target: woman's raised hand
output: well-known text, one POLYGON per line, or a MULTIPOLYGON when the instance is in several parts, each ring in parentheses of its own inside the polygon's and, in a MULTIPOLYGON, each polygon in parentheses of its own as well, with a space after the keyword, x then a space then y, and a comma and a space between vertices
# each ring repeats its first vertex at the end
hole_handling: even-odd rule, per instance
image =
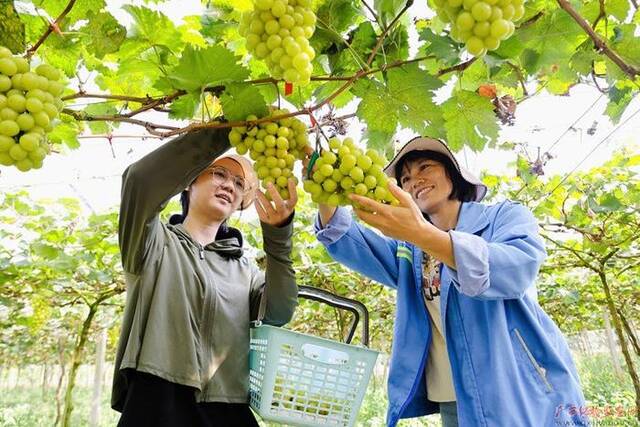
POLYGON ((288 179, 288 191, 290 195, 288 199, 283 199, 272 183, 268 183, 267 191, 271 198, 271 201, 268 200, 265 193, 258 189, 255 207, 259 217, 262 222, 278 227, 284 225, 293 212, 298 199, 295 181, 291 178, 288 179))
POLYGON ((414 201, 409 193, 401 189, 394 182, 389 182, 388 189, 398 200, 400 204, 395 206, 380 203, 372 199, 354 194, 350 194, 349 198, 357 204, 358 208, 354 207, 354 211, 360 220, 378 229, 384 234, 389 237, 408 242, 415 243, 418 231, 426 226, 434 227, 424 218, 420 209, 414 201))

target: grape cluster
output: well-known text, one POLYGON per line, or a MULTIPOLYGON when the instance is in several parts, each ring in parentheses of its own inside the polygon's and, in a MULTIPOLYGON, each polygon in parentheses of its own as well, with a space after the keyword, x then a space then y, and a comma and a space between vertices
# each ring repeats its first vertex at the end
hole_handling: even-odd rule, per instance
MULTIPOLYGON (((295 118, 291 117, 273 121, 259 122, 256 126, 234 127, 229 134, 229 141, 239 155, 243 155, 247 153, 254 162, 253 167, 265 190, 268 183, 273 183, 283 199, 289 199, 288 178, 293 177, 293 168, 296 159, 303 159, 308 145, 307 128, 303 122, 295 118)), ((271 113, 271 117, 289 114, 288 109, 276 110, 271 113)), ((259 119, 254 115, 248 116, 246 120, 250 122, 259 119)))
POLYGON ((13 56, 10 50, 0 45, 0 165, 9 166, 14 165, 21 171, 40 168, 48 150, 45 138, 45 133, 53 129, 53 121, 58 115, 63 106, 60 96, 64 89, 64 85, 58 81, 61 76, 59 71, 50 65, 44 64, 39 65, 34 72, 30 70, 30 63, 22 57, 13 56))
POLYGON ((377 201, 394 205, 399 202, 388 190, 388 176, 382 171, 386 159, 375 150, 369 149, 365 153, 355 145, 351 138, 345 138, 343 142, 334 137, 329 140, 330 149, 323 152, 315 163, 311 179, 304 180, 303 187, 310 194, 314 202, 326 204, 331 206, 348 205, 353 203, 347 196, 352 193, 364 196, 377 201))
POLYGON ((257 58, 265 60, 272 74, 275 78, 302 85, 307 84, 310 80, 313 69, 311 62, 315 56, 315 52, 308 42, 315 31, 316 17, 311 8, 311 0, 254 0, 254 11, 244 13, 240 21, 239 32, 246 40, 247 49, 257 58))
POLYGON ((445 22, 451 23, 451 37, 458 42, 466 44, 467 51, 474 56, 484 55, 488 50, 496 50, 500 46, 500 42, 510 37, 515 30, 514 22, 522 18, 525 12, 524 5, 524 0, 433 0, 439 17, 445 22))

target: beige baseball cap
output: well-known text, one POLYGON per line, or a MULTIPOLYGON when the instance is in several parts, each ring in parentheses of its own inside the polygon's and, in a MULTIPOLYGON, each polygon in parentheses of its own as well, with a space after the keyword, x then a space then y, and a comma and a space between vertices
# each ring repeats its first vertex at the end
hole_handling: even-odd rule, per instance
POLYGON ((465 168, 460 165, 451 151, 445 143, 437 139, 426 137, 416 137, 407 142, 398 152, 388 165, 384 168, 384 172, 390 177, 397 181, 395 170, 398 163, 405 155, 413 151, 434 151, 442 154, 450 158, 454 166, 461 175, 464 180, 476 187, 476 196, 475 201, 479 202, 483 199, 487 192, 487 186, 481 182, 482 181, 465 168))

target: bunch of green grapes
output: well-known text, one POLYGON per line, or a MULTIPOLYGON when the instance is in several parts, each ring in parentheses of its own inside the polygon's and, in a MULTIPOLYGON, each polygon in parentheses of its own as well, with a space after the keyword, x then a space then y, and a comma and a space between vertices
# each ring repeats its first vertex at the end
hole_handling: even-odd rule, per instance
POLYGON ((315 163, 311 179, 304 180, 303 187, 310 194, 314 202, 335 206, 353 204, 347 196, 352 193, 364 196, 382 203, 397 204, 397 200, 388 189, 388 182, 389 178, 382 170, 386 162, 385 158, 375 150, 370 149, 365 152, 357 147, 351 138, 345 138, 343 142, 334 137, 329 140, 330 149, 323 152, 315 163))
POLYGON ((7 47, 0 46, 0 165, 9 166, 14 165, 21 171, 40 168, 48 150, 45 134, 53 129, 53 122, 57 117, 63 106, 60 96, 64 89, 64 85, 58 81, 61 76, 60 72, 52 66, 45 64, 39 65, 34 72, 30 70, 30 64, 26 59, 13 55, 7 47))
POLYGON ((488 50, 496 50, 500 46, 500 42, 510 37, 516 29, 514 23, 523 17, 525 12, 524 5, 524 0, 432 0, 436 8, 438 15, 444 22, 451 23, 451 37, 461 43, 465 43, 467 51, 474 56, 484 55, 488 50))
MULTIPOLYGON (((268 183, 273 183, 283 199, 289 199, 288 180, 291 176, 297 181, 293 174, 293 168, 296 159, 301 160, 305 157, 305 151, 309 145, 307 133, 307 127, 301 120, 292 117, 278 120, 261 122, 254 126, 246 127, 234 127, 229 134, 229 141, 239 155, 249 154, 250 158, 254 160, 253 167, 265 190, 268 183)), ((289 114, 287 109, 273 111, 270 117, 289 114)), ((252 115, 247 117, 246 121, 256 121, 258 117, 252 115)))
POLYGON ((311 62, 315 56, 315 52, 308 42, 315 31, 316 17, 311 8, 311 0, 254 0, 254 11, 243 13, 239 27, 239 32, 246 40, 247 49, 256 57, 265 60, 274 78, 302 85, 309 83, 313 68, 311 62))

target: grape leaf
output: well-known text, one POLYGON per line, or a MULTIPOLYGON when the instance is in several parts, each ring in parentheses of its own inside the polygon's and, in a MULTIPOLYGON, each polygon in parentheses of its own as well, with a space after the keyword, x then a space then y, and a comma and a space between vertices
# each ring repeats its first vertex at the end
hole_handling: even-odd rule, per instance
MULTIPOLYGON (((286 100, 298 108, 303 108, 308 100, 309 100, 316 89, 320 84, 319 82, 313 81, 305 86, 293 84, 293 91, 291 94, 284 97, 286 100)), ((281 86, 281 93, 285 93, 281 86)))
POLYGON ((464 70, 460 78, 459 88, 466 90, 473 91, 477 90, 480 85, 487 83, 489 78, 488 73, 489 72, 487 64, 484 60, 477 60, 464 70))
POLYGON ((352 92, 361 99, 356 111, 357 117, 365 122, 369 131, 377 131, 385 133, 394 133, 397 126, 398 120, 398 114, 396 108, 389 108, 395 102, 389 95, 384 85, 371 79, 359 80, 352 88, 352 92))
POLYGON ((44 33, 46 29, 46 23, 38 16, 24 13, 20 13, 20 20, 24 23, 25 27, 25 32, 26 42, 29 44, 34 44, 44 33))
POLYGON ((359 71, 366 60, 359 57, 354 57, 354 53, 348 49, 343 49, 334 54, 328 55, 330 68, 330 74, 352 74, 356 71, 359 71))
MULTIPOLYGON (((67 26, 76 22, 77 21, 85 19, 90 12, 97 13, 107 6, 103 0, 92 0, 90 1, 76 1, 70 11, 65 18, 65 23, 67 26)), ((44 9, 54 19, 62 13, 69 3, 69 0, 45 0, 38 2, 38 6, 44 9)))
POLYGON ((174 52, 179 51, 183 44, 180 34, 175 27, 172 21, 165 15, 160 12, 152 10, 143 6, 124 5, 122 8, 131 15, 135 22, 134 31, 134 36, 146 41, 151 45, 165 45, 174 52))
POLYGON ((374 7, 378 15, 383 21, 384 23, 388 24, 407 3, 411 4, 414 0, 374 0, 374 7))
POLYGON ((81 55, 81 48, 79 43, 73 38, 69 37, 65 37, 52 33, 47 39, 45 43, 38 50, 39 54, 51 65, 61 70, 69 77, 74 77, 77 65, 81 55))
POLYGON ((524 69, 530 74, 534 74, 538 70, 539 66, 538 61, 540 57, 540 53, 532 49, 526 48, 522 53, 520 58, 524 69))
POLYGON ((579 45, 587 38, 586 34, 573 19, 572 17, 563 10, 558 9, 550 13, 544 15, 534 23, 522 29, 519 29, 516 34, 521 41, 526 44, 528 49, 534 50, 538 55, 533 63, 529 63, 526 67, 530 72, 542 67, 562 64, 566 64, 574 53, 579 45))
MULTIPOLYGON (((614 27, 614 35, 610 44, 611 49, 620 55, 624 61, 640 70, 640 49, 638 49, 638 37, 635 36, 636 26, 632 24, 627 24, 614 27)), ((622 69, 607 57, 604 61, 606 65, 606 78, 610 85, 614 85, 620 80, 625 80, 629 77, 622 69)))
POLYGON ((117 72, 104 73, 97 76, 95 81, 99 87, 112 93, 121 94, 126 94, 132 96, 159 96, 163 94, 154 88, 154 81, 151 77, 155 77, 156 74, 150 75, 137 71, 127 72, 117 70, 117 72))
POLYGON ((265 62, 256 58, 251 57, 248 63, 243 64, 249 68, 251 77, 255 79, 266 78, 270 78, 270 72, 268 67, 265 62))
POLYGON ((457 44, 447 36, 439 36, 434 33, 431 28, 428 27, 421 30, 419 39, 426 42, 420 49, 426 55, 433 55, 446 64, 452 64, 458 61, 460 51, 457 44))
POLYGON ((634 97, 634 94, 631 88, 627 87, 620 89, 613 85, 608 92, 609 102, 606 107, 605 112, 610 118, 613 124, 618 124, 624 112, 634 97))
POLYGON ((150 77, 152 80, 160 75, 160 70, 158 66, 154 61, 141 57, 135 57, 123 59, 120 63, 117 71, 117 75, 124 76, 131 74, 141 73, 150 77))
POLYGON ((180 97, 172 102, 170 106, 169 118, 176 119, 189 119, 193 118, 200 103, 200 94, 196 93, 190 93, 180 97))
POLYGON ((327 69, 322 71, 332 74, 350 74, 363 68, 370 53, 376 43, 376 34, 369 22, 365 22, 349 33, 348 38, 350 42, 344 41, 340 35, 336 33, 327 39, 323 36, 317 39, 317 44, 313 47, 318 51, 327 51, 327 55, 321 55, 320 57, 329 59, 326 63, 327 69), (323 40, 328 43, 322 45, 323 40), (331 44, 335 45, 329 48, 331 44))
MULTIPOLYGON (((526 46, 518 36, 513 36, 501 42, 499 48, 491 53, 503 58, 515 58, 519 56, 526 48, 526 46)), ((518 35, 520 33, 515 33, 518 35)))
POLYGON ((83 63, 88 71, 94 71, 98 73, 106 73, 110 72, 110 68, 107 66, 108 62, 104 58, 100 60, 86 50, 85 46, 82 46, 81 55, 83 59, 83 63))
POLYGON ((118 50, 117 55, 109 55, 113 60, 113 62, 121 62, 130 58, 139 58, 145 51, 149 51, 149 45, 145 41, 140 39, 136 37, 137 38, 128 38, 123 41, 118 50))
POLYGON ((629 13, 630 4, 629 0, 607 0, 606 5, 606 12, 611 15, 618 19, 619 22, 624 22, 629 13))
POLYGON ((198 91, 203 87, 218 85, 234 81, 241 81, 245 79, 249 76, 249 71, 244 67, 238 63, 239 59, 230 50, 218 45, 214 45, 204 49, 199 49, 187 46, 184 50, 177 66, 169 73, 169 77, 174 83, 176 87, 190 91, 198 91))
POLYGON ((442 81, 421 69, 415 63, 387 70, 388 87, 374 80, 359 80, 351 91, 362 99, 357 109, 357 116, 365 122, 370 130, 386 133, 394 133, 398 123, 419 133, 424 133, 432 123, 439 121, 440 113, 432 100, 434 90, 443 86, 442 81))
POLYGON ((327 28, 339 33, 346 31, 350 26, 357 23, 359 14, 361 14, 360 9, 354 0, 329 0, 320 7, 316 13, 318 23, 317 28, 327 28))
POLYGON ((439 88, 443 85, 442 81, 421 69, 415 63, 388 70, 388 89, 395 102, 388 107, 398 110, 398 118, 401 125, 412 129, 419 133, 423 133, 426 127, 426 123, 437 110, 436 105, 432 102, 433 93, 432 91, 439 88))
POLYGON ((182 39, 185 43, 201 47, 205 47, 206 43, 202 33, 201 34, 202 26, 201 17, 193 15, 191 16, 187 16, 183 18, 184 24, 178 27, 177 29, 180 33, 182 39))
MULTIPOLYGON (((84 110, 86 113, 92 116, 105 115, 110 115, 117 114, 118 111, 112 103, 101 102, 99 103, 93 103, 87 106, 84 110)), ((119 124, 117 122, 95 121, 90 121, 87 123, 93 134, 105 134, 109 132, 115 125, 119 124)))
POLYGON ((45 243, 41 242, 35 242, 30 246, 34 253, 35 254, 45 259, 52 260, 57 258, 60 254, 60 250, 55 246, 49 245, 45 243))
POLYGON ((225 118, 230 121, 236 121, 245 120, 247 116, 252 114, 258 117, 266 116, 268 112, 267 106, 261 93, 253 84, 231 84, 226 86, 220 98, 225 118))
MULTIPOLYGON (((331 81, 321 85, 315 90, 313 95, 316 99, 320 100, 324 100, 328 97, 344 84, 346 82, 340 81, 331 81)), ((353 98, 353 94, 346 89, 330 102, 336 107, 339 108, 345 107, 353 98)))
MULTIPOLYGON (((571 58, 570 61, 570 65, 572 69, 579 73, 584 75, 588 75, 591 71, 592 66, 592 62, 598 60, 600 56, 593 50, 592 45, 590 46, 581 47, 571 58)), ((589 45, 592 43, 588 43, 589 45)))
POLYGON ((9 1, 10 2, 0 2, 0 45, 8 48, 15 54, 22 53, 25 49, 25 27, 15 9, 13 2, 9 1))
POLYGON ((316 52, 326 52, 332 50, 335 46, 339 46, 344 44, 343 40, 340 34, 336 32, 325 27, 319 26, 315 30, 313 35, 309 42, 316 52))
POLYGON ((55 125, 52 131, 47 134, 47 139, 54 144, 64 144, 70 148, 75 149, 80 147, 80 145, 77 137, 81 130, 80 124, 69 116, 65 115, 60 115, 62 122, 55 125))
POLYGON ((275 86, 271 84, 265 84, 263 85, 258 85, 257 88, 261 94, 264 100, 269 104, 275 103, 278 99, 279 93, 275 86))
POLYGON ((216 8, 228 11, 234 11, 242 12, 246 11, 253 10, 253 5, 251 0, 213 0, 210 5, 216 8))
POLYGON ((505 88, 510 88, 514 89, 520 86, 519 76, 515 69, 507 63, 503 63, 498 67, 492 67, 490 70, 490 78, 492 82, 497 84, 505 88))
POLYGON ((615 51, 633 66, 640 69, 640 57, 639 38, 635 34, 637 30, 636 25, 630 24, 626 24, 618 27, 619 31, 615 40, 611 47, 615 51))
POLYGON ((445 127, 447 135, 447 141, 451 148, 456 151, 467 145, 476 151, 480 150, 489 142, 497 138, 499 128, 496 122, 496 117, 493 110, 494 107, 490 100, 481 96, 474 92, 466 91, 456 91, 452 97, 442 104, 443 116, 445 120, 445 127))
POLYGON ((440 139, 446 139, 446 134, 445 121, 443 115, 442 108, 437 108, 429 113, 429 118, 428 116, 429 123, 425 129, 423 135, 432 137, 440 139))
POLYGON ((98 58, 102 58, 105 54, 117 52, 120 46, 126 37, 126 28, 118 23, 118 22, 110 13, 102 12, 95 14, 91 11, 87 17, 88 22, 81 30, 86 34, 87 40, 86 46, 90 50, 92 54, 98 58))
POLYGON ((558 66, 556 71, 548 74, 547 79, 548 83, 546 88, 550 93, 560 95, 566 94, 571 87, 578 81, 578 77, 577 73, 565 64, 558 66))
POLYGON ((387 132, 372 130, 368 127, 363 134, 363 139, 367 141, 367 147, 377 150, 381 153, 387 158, 393 155, 393 148, 392 139, 395 132, 387 132))
POLYGON ((205 15, 201 19, 201 26, 200 33, 205 37, 212 40, 216 40, 221 38, 229 33, 232 29, 237 28, 237 23, 233 22, 217 17, 205 15))
POLYGON ((376 33, 371 22, 366 21, 360 24, 351 34, 351 45, 352 49, 358 52, 366 53, 368 57, 368 55, 376 45, 377 37, 376 33))
POLYGON ((389 33, 383 43, 383 47, 378 52, 376 56, 376 63, 381 67, 391 62, 406 60, 409 55, 409 38, 407 28, 404 24, 397 24, 389 33))
MULTIPOLYGON (((173 57, 167 48, 159 45, 155 50, 151 50, 144 52, 140 52, 134 55, 125 57, 119 56, 120 61, 119 68, 113 71, 104 72, 96 78, 96 82, 101 88, 106 89, 113 93, 121 93, 128 94, 133 96, 160 95, 162 90, 166 93, 170 93, 175 91, 174 87, 167 83, 162 74, 162 68, 165 68, 167 63, 173 62, 173 57), (162 87, 162 89, 156 89, 156 87, 162 87), (160 86, 160 82, 162 76, 162 82, 160 86)), ((123 43, 123 47, 130 48, 134 51, 136 51, 135 45, 132 46, 127 43, 123 43)))

